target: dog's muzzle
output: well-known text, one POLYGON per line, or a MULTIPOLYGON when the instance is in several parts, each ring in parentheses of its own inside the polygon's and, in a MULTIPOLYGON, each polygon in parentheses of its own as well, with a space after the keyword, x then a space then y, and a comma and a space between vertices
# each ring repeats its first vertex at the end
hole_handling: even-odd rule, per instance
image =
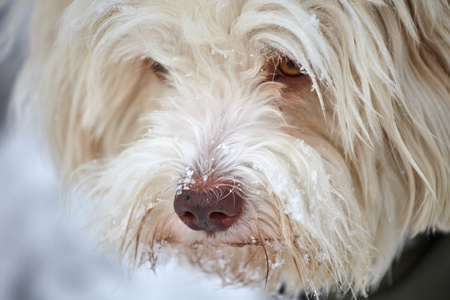
POLYGON ((175 211, 181 220, 190 228, 194 230, 212 233, 226 230, 239 220, 243 210, 243 199, 230 189, 224 190, 204 191, 200 192, 189 190, 185 190, 176 196, 174 202, 174 207, 175 211))

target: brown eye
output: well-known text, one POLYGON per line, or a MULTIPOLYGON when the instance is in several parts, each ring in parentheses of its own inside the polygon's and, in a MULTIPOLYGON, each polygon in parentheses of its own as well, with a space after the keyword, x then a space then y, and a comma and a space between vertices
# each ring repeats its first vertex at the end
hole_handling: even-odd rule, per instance
POLYGON ((293 60, 283 55, 280 59, 278 67, 278 71, 281 75, 293 77, 301 76, 304 74, 301 69, 301 66, 293 61, 293 60))

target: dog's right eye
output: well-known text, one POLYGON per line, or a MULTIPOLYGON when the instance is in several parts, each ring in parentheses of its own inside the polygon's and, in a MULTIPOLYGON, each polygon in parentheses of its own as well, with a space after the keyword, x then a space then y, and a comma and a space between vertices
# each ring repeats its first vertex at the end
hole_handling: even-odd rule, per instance
POLYGON ((168 73, 167 69, 162 65, 156 61, 150 58, 146 58, 142 60, 144 68, 147 69, 152 69, 158 76, 162 77, 168 73))
POLYGON ((159 63, 155 61, 154 60, 151 64, 151 66, 155 72, 159 75, 167 74, 167 70, 164 66, 159 63))
POLYGON ((277 75, 293 77, 301 76, 305 74, 302 70, 301 66, 288 57, 286 56, 281 56, 277 68, 277 75))

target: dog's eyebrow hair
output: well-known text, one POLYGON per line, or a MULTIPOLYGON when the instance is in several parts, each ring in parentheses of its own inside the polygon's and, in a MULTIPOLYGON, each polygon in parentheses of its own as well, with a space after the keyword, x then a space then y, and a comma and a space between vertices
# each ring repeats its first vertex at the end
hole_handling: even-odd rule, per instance
POLYGON ((276 66, 272 73, 272 82, 276 81, 275 80, 277 69, 277 68, 276 66))
POLYGON ((276 58, 272 56, 272 57, 267 60, 268 64, 267 69, 270 73, 271 71, 272 79, 271 81, 274 82, 277 74, 277 70, 280 58, 280 55, 276 55, 276 58), (274 70, 271 70, 272 69, 274 70))

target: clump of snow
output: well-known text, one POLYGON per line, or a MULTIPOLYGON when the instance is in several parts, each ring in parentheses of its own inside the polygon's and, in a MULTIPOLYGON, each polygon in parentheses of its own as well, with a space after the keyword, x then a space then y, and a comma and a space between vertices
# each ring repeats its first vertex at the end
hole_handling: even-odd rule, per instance
MULTIPOLYGON (((154 201, 149 202, 147 206, 146 207, 146 211, 149 211, 155 207, 162 202, 163 202, 162 198, 161 197, 157 197, 154 201)), ((152 198, 152 196, 148 197, 151 198, 152 198)))
POLYGON ((217 146, 217 147, 223 154, 227 155, 233 153, 234 151, 235 150, 229 148, 231 147, 222 143, 217 146))
POLYGON ((177 188, 177 195, 180 195, 184 190, 188 190, 190 189, 190 185, 191 185, 196 182, 195 181, 192 177, 194 175, 194 171, 187 167, 185 170, 185 176, 181 179, 178 180, 177 188))
POLYGON ((310 260, 310 258, 309 254, 305 253, 307 254, 304 254, 303 259, 304 257, 304 262, 307 264, 309 264, 310 260))
POLYGON ((188 168, 186 168, 186 174, 188 178, 191 178, 194 173, 194 171, 188 168))
POLYGON ((271 262, 269 259, 269 264, 271 264, 271 269, 274 269, 279 268, 283 266, 285 262, 284 257, 283 259, 279 252, 277 252, 275 256, 274 262, 271 262))
POLYGON ((119 6, 119 11, 124 12, 122 13, 133 14, 136 10, 136 8, 130 5, 122 5, 124 6, 119 6))
POLYGON ((299 195, 296 197, 286 199, 288 200, 286 204, 285 211, 283 212, 288 215, 294 220, 301 224, 305 224, 305 216, 303 212, 304 210, 303 204, 303 200, 299 192, 299 195))
POLYGON ((315 257, 317 261, 322 262, 326 260, 329 260, 329 256, 325 253, 323 252, 319 252, 317 256, 315 257))
POLYGON ((306 158, 310 158, 313 154, 313 152, 314 150, 302 140, 298 139, 296 139, 295 142, 296 147, 302 151, 306 158))
POLYGON ((308 25, 310 25, 314 27, 314 28, 318 28, 319 26, 320 21, 319 20, 316 15, 317 14, 312 14, 309 19, 308 21, 308 25))
POLYGON ((313 170, 311 173, 311 181, 315 184, 319 183, 318 182, 317 179, 318 181, 318 174, 316 170, 313 170))

